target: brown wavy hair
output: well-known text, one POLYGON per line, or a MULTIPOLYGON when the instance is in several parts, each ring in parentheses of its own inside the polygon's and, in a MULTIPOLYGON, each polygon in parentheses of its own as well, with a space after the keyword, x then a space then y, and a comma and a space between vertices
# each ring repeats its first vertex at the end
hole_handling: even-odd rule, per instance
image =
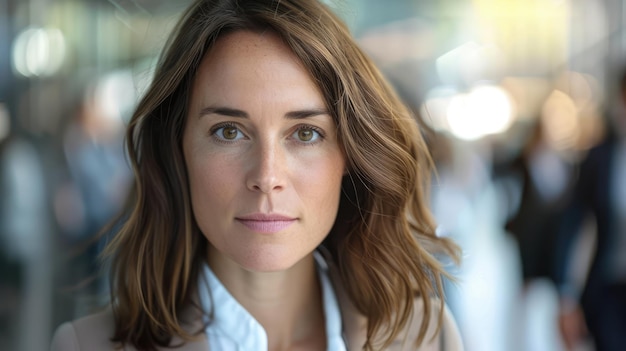
MULTIPOLYGON (((348 174, 344 177, 337 221, 323 244, 338 267, 339 274, 354 305, 368 320, 366 349, 373 349, 375 345, 388 346, 409 322, 416 296, 423 299, 425 310, 424 321, 430 321, 434 298, 442 297, 442 278, 448 275, 434 254, 444 253, 456 259, 458 250, 453 243, 435 235, 435 226, 427 205, 432 162, 415 120, 371 61, 358 47, 344 23, 323 4, 315 0, 201 0, 194 3, 183 15, 160 57, 152 84, 136 109, 127 129, 127 152, 135 173, 135 184, 123 226, 104 252, 111 260, 111 296, 115 319, 114 341, 131 344, 139 349, 151 350, 169 344, 174 335, 189 341, 193 336, 182 329, 181 310, 193 304, 202 263, 206 261, 207 241, 200 232, 192 214, 187 177, 181 144, 193 79, 202 58, 220 36, 237 30, 270 31, 277 33, 299 58, 322 91, 327 106, 337 125, 340 141, 348 161, 348 174)), ((423 322, 416 345, 423 341, 429 324, 423 322)))

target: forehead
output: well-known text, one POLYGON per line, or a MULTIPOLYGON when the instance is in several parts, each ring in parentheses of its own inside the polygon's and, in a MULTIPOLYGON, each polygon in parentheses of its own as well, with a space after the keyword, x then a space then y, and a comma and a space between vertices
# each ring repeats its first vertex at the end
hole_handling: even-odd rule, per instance
POLYGON ((279 35, 271 31, 255 32, 244 30, 240 30, 220 36, 215 43, 205 55, 199 67, 196 79, 210 73, 213 79, 236 77, 240 73, 255 74, 251 78, 263 72, 276 71, 282 69, 306 72, 299 59, 283 41, 279 35), (245 68, 246 72, 242 72, 245 68))
POLYGON ((239 104, 243 101, 251 101, 255 98, 262 98, 269 102, 277 102, 297 99, 311 100, 316 104, 325 105, 321 91, 301 61, 276 33, 269 31, 260 33, 249 31, 236 31, 220 37, 206 54, 201 62, 194 79, 192 95, 192 104, 202 103, 206 104, 215 102, 239 104))

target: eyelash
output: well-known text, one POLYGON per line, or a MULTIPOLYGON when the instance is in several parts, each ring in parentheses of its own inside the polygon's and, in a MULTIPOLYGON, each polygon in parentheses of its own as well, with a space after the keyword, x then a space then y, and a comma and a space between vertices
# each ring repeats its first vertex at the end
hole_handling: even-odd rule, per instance
MULTIPOLYGON (((295 142, 308 146, 314 145, 324 140, 326 136, 322 129, 311 125, 304 124, 302 125, 298 125, 296 128, 290 135, 291 136, 303 130, 310 130, 317 134, 317 138, 309 142, 305 141, 301 141, 294 137, 295 142)), ((229 140, 219 136, 217 136, 218 131, 224 128, 234 128, 245 137, 246 136, 241 130, 236 123, 229 122, 225 122, 217 125, 210 129, 209 134, 219 142, 224 143, 230 143, 238 141, 240 139, 234 140, 229 140)))
POLYGON ((325 139, 325 134, 320 128, 310 125, 298 125, 291 135, 293 135, 297 133, 302 130, 310 130, 317 134, 317 138, 314 140, 309 142, 296 140, 296 142, 309 146, 315 145, 325 139))
POLYGON ((230 143, 238 141, 239 140, 229 140, 219 136, 217 136, 218 131, 224 128, 234 128, 245 137, 245 135, 237 125, 237 124, 229 122, 224 122, 226 123, 221 123, 211 128, 209 134, 217 141, 221 143, 230 143))

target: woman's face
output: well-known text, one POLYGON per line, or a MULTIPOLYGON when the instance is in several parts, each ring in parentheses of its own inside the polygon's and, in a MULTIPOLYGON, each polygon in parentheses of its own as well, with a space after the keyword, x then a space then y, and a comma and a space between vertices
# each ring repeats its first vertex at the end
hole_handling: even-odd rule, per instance
POLYGON ((277 271, 287 269, 311 253, 327 235, 333 224, 337 213, 345 162, 338 140, 336 126, 328 111, 319 89, 294 54, 275 34, 239 31, 220 38, 202 61, 195 79, 183 139, 183 149, 188 174, 193 213, 201 231, 209 241, 211 263, 234 263, 250 271, 277 271))

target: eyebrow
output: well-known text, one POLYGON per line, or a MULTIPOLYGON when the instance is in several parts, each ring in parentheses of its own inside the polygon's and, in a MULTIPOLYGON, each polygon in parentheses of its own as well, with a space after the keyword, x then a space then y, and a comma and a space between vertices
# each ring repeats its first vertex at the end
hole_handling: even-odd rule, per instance
MULTIPOLYGON (((200 118, 206 115, 212 114, 216 114, 226 116, 240 118, 249 118, 249 114, 245 111, 228 107, 216 107, 210 106, 202 109, 199 114, 200 118)), ((311 109, 305 109, 292 111, 285 113, 285 118, 290 119, 301 119, 321 115, 330 115, 326 109, 320 108, 313 108, 311 109)))

